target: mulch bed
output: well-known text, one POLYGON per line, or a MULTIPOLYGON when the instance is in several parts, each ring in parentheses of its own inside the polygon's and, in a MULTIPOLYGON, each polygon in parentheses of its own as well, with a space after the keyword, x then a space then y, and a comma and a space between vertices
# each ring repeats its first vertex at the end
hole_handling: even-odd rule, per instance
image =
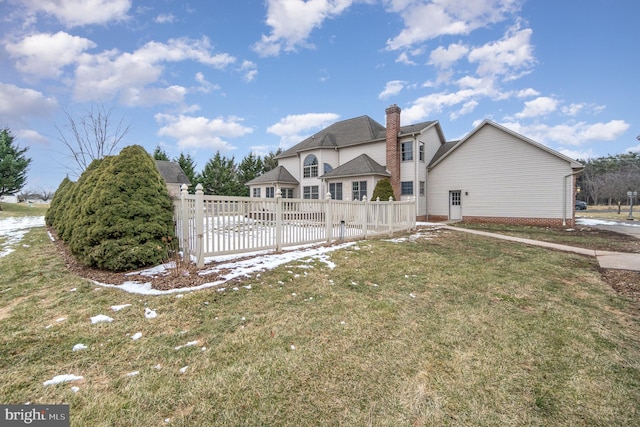
MULTIPOLYGON (((76 260, 70 252, 67 245, 57 237, 54 243, 60 255, 64 260, 66 268, 77 276, 105 284, 120 285, 126 282, 134 281, 142 283, 151 283, 152 289, 165 290, 193 287, 223 279, 225 275, 229 271, 223 271, 201 275, 195 264, 191 263, 185 263, 178 266, 178 269, 172 269, 160 274, 150 276, 137 273, 140 269, 132 272, 112 272, 88 267, 83 265, 76 260)), ((54 230, 50 229, 48 230, 55 236, 54 230)), ((207 268, 210 269, 212 266, 208 264, 207 268)))

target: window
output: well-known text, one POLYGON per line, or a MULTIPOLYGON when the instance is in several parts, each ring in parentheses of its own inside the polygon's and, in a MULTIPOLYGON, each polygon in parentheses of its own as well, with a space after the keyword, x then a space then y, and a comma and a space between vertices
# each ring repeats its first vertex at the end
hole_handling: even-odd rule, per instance
POLYGON ((352 183, 352 198, 354 201, 357 200, 362 200, 363 197, 366 197, 367 193, 367 182, 365 181, 357 181, 352 183))
POLYGON ((318 161, 315 155, 309 155, 304 159, 303 176, 304 178, 317 177, 318 175, 318 161))
POLYGON ((331 193, 332 199, 337 200, 342 200, 343 196, 342 183, 330 183, 329 186, 329 192, 331 193))
POLYGON ((303 188, 303 198, 306 199, 319 199, 319 187, 317 186, 306 186, 304 187, 303 188))
POLYGON ((452 191, 454 192, 450 192, 451 196, 451 205, 454 206, 460 206, 461 204, 461 192, 459 191, 452 191))
POLYGON ((329 172, 333 170, 333 168, 330 164, 326 163, 325 162, 323 166, 324 170, 324 174, 325 173, 329 172))
POLYGON ((420 196, 424 196, 425 194, 425 181, 420 181, 419 184, 419 194, 420 196))
POLYGON ((425 144, 422 142, 420 142, 419 145, 419 160, 422 162, 426 161, 425 160, 425 144))
POLYGON ((401 195, 413 195, 413 181, 404 181, 402 182, 401 183, 401 195))
POLYGON ((275 194, 274 191, 274 187, 266 187, 266 192, 265 190, 266 196, 266 198, 274 198, 275 194))
POLYGON ((293 188, 282 188, 281 190, 282 198, 293 198, 293 188))
POLYGON ((404 161, 409 161, 413 160, 413 142, 403 142, 401 145, 401 160, 404 161))
POLYGON ((253 197, 256 198, 260 198, 261 196, 261 188, 253 188, 253 197))

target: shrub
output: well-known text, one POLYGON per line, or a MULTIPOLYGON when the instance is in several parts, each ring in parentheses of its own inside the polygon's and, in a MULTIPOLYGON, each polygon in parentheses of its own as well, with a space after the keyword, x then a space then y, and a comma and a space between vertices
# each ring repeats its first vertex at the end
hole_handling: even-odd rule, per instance
POLYGON ((390 196, 396 201, 391 184, 388 178, 384 178, 379 180, 376 185, 373 192, 371 201, 375 201, 379 197, 380 201, 388 201, 390 196))
POLYGON ((68 194, 73 188, 74 184, 68 177, 65 177, 55 192, 45 216, 45 223, 50 226, 56 227, 56 223, 58 223, 62 212, 60 209, 61 205, 67 200, 68 194))
POLYGON ((87 170, 79 180, 74 193, 73 208, 68 210, 68 214, 77 216, 74 220, 66 216, 67 227, 73 220, 73 230, 68 236, 69 247, 74 255, 85 265, 115 271, 122 271, 161 263, 167 252, 163 239, 173 235, 173 207, 165 183, 160 175, 152 158, 142 147, 135 145, 123 149, 118 156, 106 158, 94 167, 87 170))

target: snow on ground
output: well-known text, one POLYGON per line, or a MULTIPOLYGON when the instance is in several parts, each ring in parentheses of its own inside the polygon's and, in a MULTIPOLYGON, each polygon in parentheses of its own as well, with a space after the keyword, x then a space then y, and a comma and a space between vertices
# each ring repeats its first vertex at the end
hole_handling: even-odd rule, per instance
POLYGON ((78 376, 71 374, 64 374, 62 375, 58 375, 54 377, 50 380, 43 382, 43 385, 46 386, 58 384, 62 383, 76 381, 81 380, 84 378, 82 376, 78 376))
POLYGON ((9 254, 15 250, 15 246, 22 240, 32 227, 40 227, 45 225, 44 216, 29 216, 25 217, 11 217, 0 219, 0 238, 5 239, 4 243, 0 244, 0 258, 9 254))
POLYGON ((636 227, 640 227, 640 222, 633 223, 625 221, 617 221, 603 220, 588 218, 577 218, 575 223, 579 225, 592 226, 623 226, 636 227))

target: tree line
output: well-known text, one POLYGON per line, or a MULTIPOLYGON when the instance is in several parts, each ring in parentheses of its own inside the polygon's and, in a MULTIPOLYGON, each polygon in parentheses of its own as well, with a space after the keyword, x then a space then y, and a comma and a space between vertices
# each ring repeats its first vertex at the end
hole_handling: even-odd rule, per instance
POLYGON ((628 203, 627 191, 640 191, 640 151, 583 160, 578 160, 586 166, 577 180, 577 184, 580 189, 577 198, 593 205, 603 204, 620 206, 628 203))
POLYGON ((157 146, 152 155, 155 160, 175 161, 179 164, 191 183, 189 190, 193 194, 196 185, 201 183, 205 194, 212 195, 237 196, 249 196, 249 189, 245 184, 257 177, 277 167, 276 157, 282 152, 281 148, 262 157, 252 153, 247 155, 237 164, 234 157, 228 157, 221 155, 219 151, 208 161, 200 172, 196 172, 196 165, 192 156, 181 153, 179 157, 170 159, 166 152, 157 146))

